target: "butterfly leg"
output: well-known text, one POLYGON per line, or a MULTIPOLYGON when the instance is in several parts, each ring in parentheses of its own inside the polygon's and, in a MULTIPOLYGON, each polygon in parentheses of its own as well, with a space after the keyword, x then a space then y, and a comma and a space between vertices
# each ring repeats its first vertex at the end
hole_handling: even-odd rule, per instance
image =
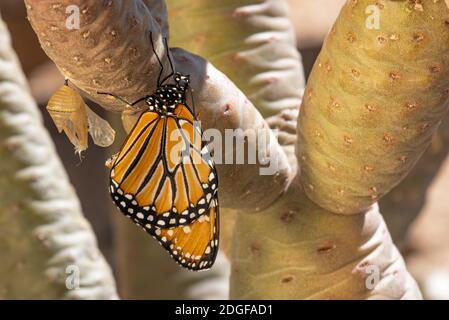
POLYGON ((97 92, 98 95, 108 95, 113 97, 125 103, 130 106, 133 106, 140 102, 145 101, 150 96, 147 96, 140 98, 134 102, 131 103, 120 97, 114 94, 103 92, 97 92))
POLYGON ((158 76, 157 83, 158 88, 161 84, 160 78, 161 79, 164 67, 160 58, 155 49, 154 44, 153 38, 152 36, 152 32, 150 32, 150 38, 153 52, 156 57, 161 68, 158 76))

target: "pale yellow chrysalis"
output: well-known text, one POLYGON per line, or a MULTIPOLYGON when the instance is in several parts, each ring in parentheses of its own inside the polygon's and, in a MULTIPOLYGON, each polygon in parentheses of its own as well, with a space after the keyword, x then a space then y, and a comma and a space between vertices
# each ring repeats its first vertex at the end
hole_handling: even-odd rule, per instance
POLYGON ((85 103, 79 93, 65 84, 54 93, 48 102, 47 109, 59 132, 64 131, 70 141, 75 147, 75 151, 79 154, 87 149, 88 145, 88 131, 91 136, 95 144, 102 147, 108 147, 113 143, 115 136, 115 132, 107 121, 106 121, 93 112, 85 103))
POLYGON ((65 84, 53 94, 48 103, 47 109, 59 132, 64 131, 70 141, 75 147, 75 152, 79 154, 88 148, 88 126, 87 107, 84 101, 78 92, 77 92, 65 84))

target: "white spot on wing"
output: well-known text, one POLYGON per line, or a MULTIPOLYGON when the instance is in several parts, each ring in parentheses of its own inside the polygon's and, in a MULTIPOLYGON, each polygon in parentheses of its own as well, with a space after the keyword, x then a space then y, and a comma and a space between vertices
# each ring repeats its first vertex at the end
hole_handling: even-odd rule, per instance
POLYGON ((187 226, 183 227, 183 229, 184 233, 189 234, 191 232, 191 228, 188 226, 187 226))

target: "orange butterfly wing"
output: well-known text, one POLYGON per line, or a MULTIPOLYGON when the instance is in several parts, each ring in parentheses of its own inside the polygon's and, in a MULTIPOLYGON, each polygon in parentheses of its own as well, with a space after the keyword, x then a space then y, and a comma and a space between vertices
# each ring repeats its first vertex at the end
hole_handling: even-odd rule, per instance
POLYGON ((173 115, 162 117, 155 112, 146 112, 142 114, 123 146, 112 167, 110 189, 113 200, 122 212, 142 225, 149 224, 164 228, 190 224, 200 216, 206 214, 213 200, 217 196, 218 181, 213 161, 204 157, 207 152, 206 146, 202 150, 201 129, 194 125, 194 117, 190 110, 184 105, 178 105, 173 115))
POLYGON ((219 212, 218 201, 215 199, 207 213, 201 216, 189 225, 175 227, 173 228, 159 228, 150 224, 144 225, 144 230, 154 237, 170 254, 181 266, 194 271, 205 270, 210 268, 214 262, 218 251, 219 243, 219 212))

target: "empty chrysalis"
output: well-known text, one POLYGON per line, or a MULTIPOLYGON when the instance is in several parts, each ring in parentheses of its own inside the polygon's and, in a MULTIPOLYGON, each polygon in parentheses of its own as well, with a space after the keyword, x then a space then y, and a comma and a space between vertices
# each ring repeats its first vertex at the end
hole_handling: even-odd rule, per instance
POLYGON ((47 106, 48 111, 60 134, 63 130, 70 141, 75 147, 75 152, 79 154, 88 148, 88 124, 86 107, 87 107, 83 99, 76 91, 69 87, 66 83, 55 92, 50 99, 47 106))
POLYGON ((64 132, 75 148, 75 152, 79 154, 87 149, 88 145, 88 131, 96 145, 104 147, 110 146, 113 142, 115 137, 115 132, 107 121, 106 121, 93 112, 86 104, 78 92, 68 86, 67 79, 66 83, 55 92, 50 99, 47 106, 48 111, 59 132, 64 132))

